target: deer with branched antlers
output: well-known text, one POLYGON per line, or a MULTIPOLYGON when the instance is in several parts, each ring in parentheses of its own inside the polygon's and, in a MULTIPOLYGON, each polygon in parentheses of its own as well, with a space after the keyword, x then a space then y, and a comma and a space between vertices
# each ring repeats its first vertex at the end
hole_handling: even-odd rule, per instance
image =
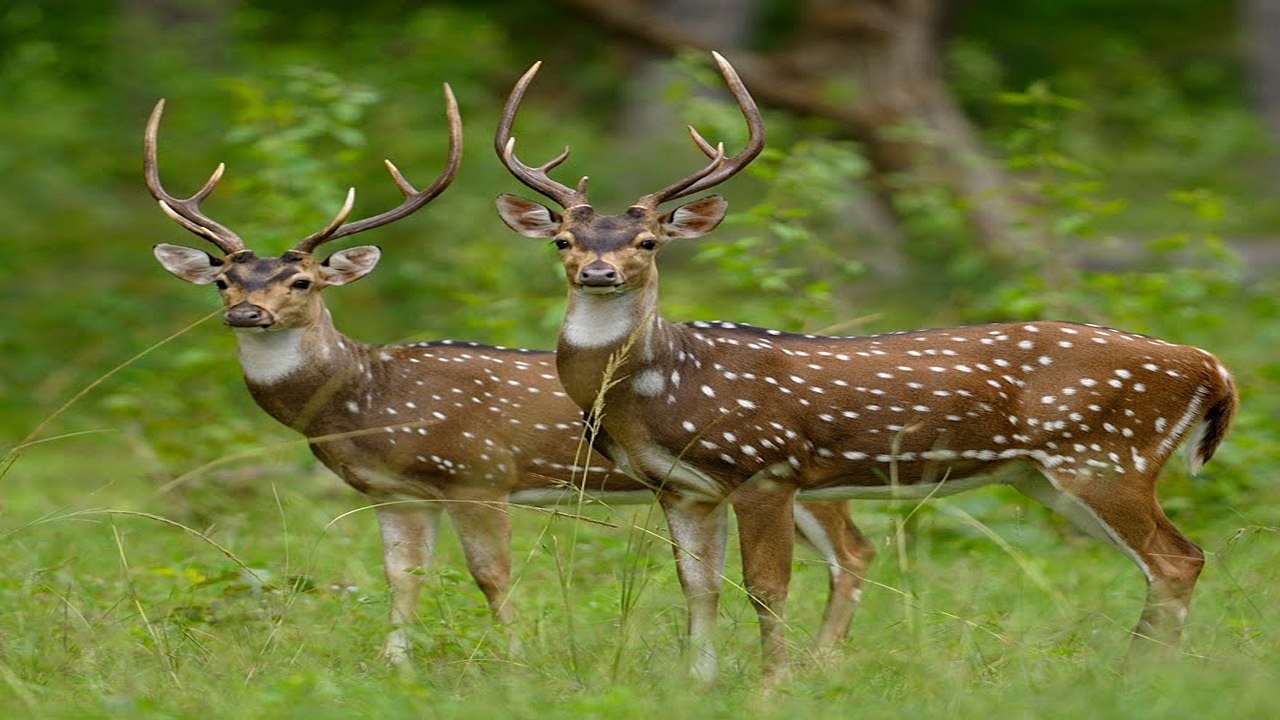
POLYGON ((1177 446, 1188 438, 1193 472, 1212 456, 1226 432, 1238 404, 1232 378, 1217 358, 1202 350, 1101 326, 1044 321, 924 330, 863 337, 800 335, 724 322, 669 323, 658 312, 657 252, 672 239, 698 237, 716 228, 726 213, 726 200, 707 196, 662 214, 658 206, 715 186, 742 170, 764 148, 763 122, 753 100, 728 62, 714 54, 721 73, 746 120, 750 139, 733 158, 689 128, 696 146, 711 159, 705 167, 656 192, 644 195, 620 215, 600 215, 587 200, 585 177, 573 188, 548 177, 569 151, 538 167, 526 166, 516 158, 511 130, 519 104, 539 65, 532 66, 511 91, 494 145, 508 170, 522 183, 560 205, 562 212, 510 194, 497 198, 499 214, 510 227, 525 236, 552 239, 564 268, 569 293, 556 356, 557 372, 570 397, 597 427, 596 446, 622 469, 657 488, 675 546, 679 576, 688 601, 691 674, 711 678, 716 668, 712 637, 724 555, 725 505, 732 505, 738 520, 744 579, 760 618, 766 677, 780 678, 786 663, 783 612, 790 574, 793 498, 926 498, 991 484, 1007 484, 1066 516, 1083 531, 1115 547, 1138 565, 1148 581, 1147 599, 1135 632, 1135 644, 1176 646, 1205 555, 1167 519, 1155 496, 1156 477, 1177 446))
MULTIPOLYGON (((389 160, 386 167, 406 199, 399 207, 364 220, 346 222, 354 203, 354 189, 333 221, 276 258, 256 256, 235 233, 204 214, 198 205, 213 191, 225 167, 220 164, 202 188, 185 200, 170 195, 159 182, 157 136, 165 101, 157 102, 146 128, 144 162, 145 183, 163 211, 185 229, 213 244, 222 255, 170 244, 156 245, 155 256, 166 269, 186 282, 215 285, 225 306, 223 321, 234 330, 245 381, 255 401, 275 419, 306 436, 314 456, 347 483, 376 502, 386 574, 391 590, 391 629, 382 652, 392 662, 406 661, 410 647, 408 634, 425 568, 431 557, 441 508, 450 515, 471 573, 498 622, 511 631, 510 503, 541 506, 578 502, 580 491, 589 491, 593 500, 615 504, 652 501, 652 493, 582 445, 581 413, 567 397, 555 376, 553 354, 447 340, 394 346, 367 345, 337 331, 320 295, 325 288, 357 281, 373 270, 381 251, 372 245, 340 250, 321 260, 313 253, 324 243, 400 220, 429 203, 451 183, 461 161, 462 137, 457 104, 445 85, 450 150, 444 171, 427 189, 416 190, 389 160)), ((860 578, 875 553, 849 517, 843 501, 804 502, 795 510, 801 536, 821 552, 829 569, 830 593, 818 643, 829 647, 844 637, 859 596, 860 578)))

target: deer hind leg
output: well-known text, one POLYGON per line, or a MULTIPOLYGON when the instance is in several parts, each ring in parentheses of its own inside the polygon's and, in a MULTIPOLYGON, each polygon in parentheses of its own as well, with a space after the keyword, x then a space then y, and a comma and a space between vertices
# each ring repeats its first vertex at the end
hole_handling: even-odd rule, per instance
POLYGON ((440 506, 427 503, 384 506, 377 510, 384 557, 384 569, 390 589, 390 617, 392 628, 385 641, 381 654, 384 659, 393 664, 401 665, 409 663, 410 642, 407 627, 416 619, 416 606, 422 581, 422 572, 429 564, 434 548, 440 512, 440 506))
POLYGON ((1147 578, 1148 590, 1144 608, 1134 632, 1134 651, 1143 651, 1152 648, 1175 650, 1179 643, 1195 584, 1204 564, 1204 553, 1198 546, 1180 533, 1168 519, 1154 496, 1154 473, 1143 477, 1116 476, 1063 480, 1045 471, 1042 477, 1019 484, 1020 490, 1064 515, 1083 531, 1115 547, 1136 563, 1147 578))
POLYGON ((763 661, 763 677, 766 683, 773 683, 785 677, 788 653, 785 636, 785 606, 791 575, 795 529, 793 512, 795 487, 765 479, 746 483, 735 490, 730 497, 738 522, 744 581, 760 625, 763 661))
POLYGON ((663 492, 659 498, 667 520, 679 577, 688 609, 689 674, 696 680, 706 683, 714 680, 718 672, 714 639, 719 597, 724 571, 727 516, 725 505, 717 502, 698 501, 663 492))
POLYGON ((800 538, 822 555, 829 568, 829 594, 816 642, 817 650, 832 649, 847 636, 851 621, 861 599, 863 578, 876 554, 874 546, 861 532, 849 515, 846 502, 841 501, 809 501, 794 503, 795 525, 800 538))
POLYGON ((447 508, 461 545, 470 574, 486 598, 487 604, 506 636, 509 651, 519 652, 519 642, 514 630, 515 613, 511 600, 511 518, 505 503, 505 496, 487 492, 477 493, 462 491, 450 492, 447 508))

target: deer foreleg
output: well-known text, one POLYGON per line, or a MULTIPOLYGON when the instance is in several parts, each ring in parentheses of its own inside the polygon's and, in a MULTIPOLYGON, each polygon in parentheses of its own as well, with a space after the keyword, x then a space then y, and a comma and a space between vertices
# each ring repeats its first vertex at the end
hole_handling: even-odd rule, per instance
POLYGON ((429 564, 435 543, 440 507, 429 504, 405 504, 379 508, 377 514, 383 547, 384 569, 390 589, 390 617, 392 628, 384 643, 381 657, 394 664, 408 663, 410 646, 408 627, 416 617, 416 605, 422 580, 422 572, 429 564))
POLYGON ((689 670, 692 677, 703 682, 711 682, 718 673, 714 637, 725 558, 726 506, 717 502, 696 501, 664 493, 660 499, 669 527, 679 577, 688 608, 688 638, 689 670))
POLYGON ((793 507, 795 486, 781 484, 769 479, 754 479, 733 491, 731 499, 738 522, 744 581, 760 623, 764 678, 766 682, 775 682, 785 675, 787 663, 784 610, 791 575, 794 535, 793 507))

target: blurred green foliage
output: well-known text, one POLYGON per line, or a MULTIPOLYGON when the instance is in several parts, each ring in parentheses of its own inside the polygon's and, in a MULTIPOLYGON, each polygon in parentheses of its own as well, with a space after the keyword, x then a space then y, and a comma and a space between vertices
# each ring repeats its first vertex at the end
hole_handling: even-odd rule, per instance
MULTIPOLYGON (((523 159, 538 163, 573 144, 562 178, 592 174, 592 199, 609 211, 698 162, 678 127, 683 120, 736 148, 744 135, 737 110, 698 91, 720 83, 700 52, 676 57, 671 87, 653 100, 673 107, 673 123, 636 148, 615 131, 628 62, 600 28, 564 9, 519 2, 220 3, 162 4, 16 0, 0 10, 0 90, 9 102, 0 119, 0 206, 10 238, 0 270, 3 436, 11 446, 77 391, 131 355, 217 309, 215 296, 171 278, 149 258, 148 246, 161 241, 200 245, 156 210, 140 181, 140 138, 147 111, 159 96, 168 100, 160 142, 161 173, 171 193, 188 195, 224 160, 228 173, 204 208, 262 253, 278 253, 331 218, 348 186, 357 187, 356 217, 380 212, 401 199, 380 161, 389 157, 417 185, 431 181, 443 161, 446 143, 441 82, 450 81, 461 104, 466 137, 463 169, 451 190, 416 216, 359 239, 384 247, 384 262, 369 280, 327 294, 340 328, 363 341, 384 342, 452 337, 534 347, 552 346, 564 293, 553 253, 503 227, 491 205, 497 192, 524 190, 493 159, 490 136, 510 83, 534 58, 546 61, 516 124, 523 159)), ((771 144, 747 174, 723 187, 733 212, 723 228, 705 241, 671 246, 664 259, 664 302, 672 319, 723 318, 794 330, 856 332, 1048 315, 1101 322, 1211 347, 1236 367, 1248 398, 1239 433, 1263 455, 1274 437, 1269 424, 1251 419, 1274 410, 1275 365, 1276 287, 1232 256, 1223 237, 1269 234, 1277 216, 1264 136, 1245 102, 1230 8, 1210 0, 1162 0, 1157 3, 1036 0, 1007 7, 970 3, 950 17, 947 68, 952 87, 1016 182, 1007 192, 1031 201, 1024 223, 1049 240, 1023 273, 1001 273, 986 264, 963 220, 966 202, 917 178, 895 178, 908 274, 892 281, 867 271, 867 240, 849 216, 869 167, 857 144, 834 135, 829 122, 766 111, 771 144), (1084 267, 1058 261, 1083 249, 1084 267)), ((152 473, 169 477, 216 458, 294 439, 254 407, 240 383, 231 338, 211 318, 110 378, 43 431, 44 436, 90 429, 122 433, 152 473)), ((762 2, 757 47, 782 48, 795 9, 762 2)))
MULTIPOLYGON (((159 213, 140 178, 141 128, 157 97, 168 101, 160 142, 161 173, 170 192, 188 195, 224 160, 228 174, 204 207, 260 253, 277 253, 326 223, 351 185, 359 190, 354 216, 375 214, 401 200, 380 161, 387 156, 419 186, 437 174, 446 148, 441 82, 450 82, 461 104, 467 145, 456 184, 418 215, 358 239, 384 248, 382 264, 368 280, 327 293, 339 328, 373 343, 453 337, 510 345, 552 346, 564 289, 553 250, 513 234, 495 217, 493 195, 525 191, 492 157, 491 134, 510 84, 535 58, 546 61, 516 123, 522 159, 537 164, 573 144, 559 178, 592 174, 592 199, 609 211, 698 163, 678 121, 736 148, 744 136, 737 110, 696 91, 720 84, 700 52, 675 59, 672 85, 658 98, 678 119, 636 148, 616 128, 631 56, 606 33, 557 4, 495 0, 436 2, 11 0, 0 6, 0 206, 8 236, 0 266, 0 454, 27 436, 82 388, 103 380, 35 435, 55 439, 0 470, 0 521, 14 561, 1 579, 5 707, 87 716, 268 716, 301 712, 488 716, 498 707, 563 715, 762 712, 755 673, 755 614, 735 583, 726 583, 728 681, 713 693, 689 691, 673 662, 684 610, 653 509, 596 510, 619 528, 517 512, 518 594, 528 665, 494 651, 494 632, 448 533, 420 609, 421 674, 386 674, 370 660, 386 624, 372 512, 342 513, 366 502, 315 466, 298 440, 248 399, 214 292, 173 279, 149 255, 157 241, 202 245, 159 213), (202 535, 113 508, 136 508, 180 518, 253 564, 215 552, 202 535), (569 547, 579 560, 571 607, 560 560, 569 547), (176 337, 104 379, 130 357, 189 326, 176 337), (589 672, 570 672, 569 640, 589 672)), ((1245 101, 1232 4, 1213 0, 1025 0, 1015 3, 956 3, 948 20, 947 77, 1028 208, 1022 224, 1047 240, 1017 273, 990 268, 963 220, 967 202, 919 178, 895 178, 907 274, 878 276, 851 197, 867 195, 863 151, 822 120, 766 111, 771 144, 745 175, 724 186, 733 214, 712 237, 665 250, 663 306, 671 319, 720 318, 794 330, 854 333, 1044 316, 1099 322, 1212 349, 1234 370, 1244 403, 1231 435, 1199 480, 1171 461, 1161 494, 1166 511, 1211 553, 1189 634, 1193 662, 1153 666, 1118 680, 1111 663, 1138 602, 1137 575, 1126 559, 1027 516, 1048 513, 1000 491, 967 494, 930 507, 861 503, 854 510, 870 537, 897 542, 887 529, 908 513, 919 522, 911 546, 882 551, 848 658, 804 666, 794 687, 772 695, 765 716, 827 716, 834 705, 958 716, 1085 714, 1130 718, 1138 706, 1169 717, 1206 717, 1230 702, 1237 714, 1273 717, 1274 571, 1280 436, 1280 286, 1271 270, 1236 257, 1228 239, 1271 238, 1278 218, 1272 152, 1245 101), (962 515, 974 515, 1026 556, 992 574, 993 543, 962 515), (1093 591, 1099 604, 1050 602, 1028 566, 1073 600, 1093 591)), ((824 564, 803 555, 791 606, 799 645, 816 622, 827 576, 824 564)), ((783 49, 798 4, 766 0, 753 42, 761 50, 783 49)))

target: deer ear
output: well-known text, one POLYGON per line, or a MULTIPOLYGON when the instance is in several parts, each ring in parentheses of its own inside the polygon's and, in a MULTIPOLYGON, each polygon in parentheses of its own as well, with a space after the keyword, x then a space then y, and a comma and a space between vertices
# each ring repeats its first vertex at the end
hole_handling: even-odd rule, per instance
POLYGON ((662 218, 662 227, 667 237, 674 238, 695 238, 706 234, 715 229, 724 218, 727 210, 727 202, 722 196, 712 195, 678 207, 662 218))
POLYGON ((379 261, 381 252, 377 246, 359 246, 352 248, 337 251, 324 260, 319 267, 320 276, 326 285, 346 285, 363 277, 373 270, 379 261))
POLYGON ((496 203, 499 215, 510 228, 527 237, 540 238, 554 237, 559 231, 561 218, 558 213, 536 202, 509 193, 497 196, 496 203))
POLYGON ((220 272, 223 261, 214 257, 203 251, 182 246, 162 243, 154 246, 153 253, 162 266, 172 274, 190 283, 201 285, 212 283, 220 272))

